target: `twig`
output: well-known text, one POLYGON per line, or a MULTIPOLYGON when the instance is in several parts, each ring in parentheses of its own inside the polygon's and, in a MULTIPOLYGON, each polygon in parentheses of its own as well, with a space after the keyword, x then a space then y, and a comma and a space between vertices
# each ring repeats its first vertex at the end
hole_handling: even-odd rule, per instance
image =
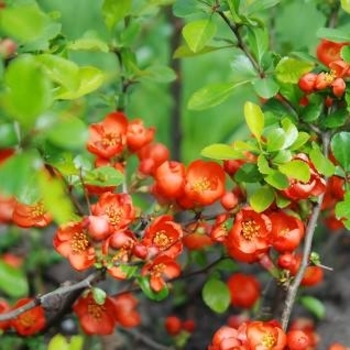
POLYGON ((40 305, 47 311, 51 311, 57 308, 57 302, 61 302, 64 295, 71 293, 78 290, 84 290, 85 288, 89 288, 92 284, 102 278, 104 271, 100 270, 89 275, 84 279, 76 283, 69 285, 60 287, 53 291, 43 295, 38 295, 31 301, 24 305, 9 312, 0 314, 0 321, 4 321, 16 318, 16 317, 25 312, 30 310, 35 307, 40 305))
POLYGON ((173 347, 163 346, 165 345, 160 344, 147 336, 139 331, 135 329, 128 329, 122 328, 124 329, 122 330, 131 335, 135 338, 140 340, 145 344, 151 347, 151 349, 158 350, 175 350, 175 348, 173 347))
MULTIPOLYGON (((305 236, 305 240, 303 250, 303 255, 300 267, 291 285, 288 287, 284 310, 281 318, 281 322, 283 330, 286 331, 290 318, 300 284, 303 278, 304 274, 309 262, 309 258, 312 248, 313 239, 317 224, 321 211, 321 206, 324 197, 324 193, 319 196, 317 202, 314 207, 308 223, 305 236)), ((322 134, 323 150, 324 154, 328 156, 329 144, 329 134, 327 133, 322 134)))

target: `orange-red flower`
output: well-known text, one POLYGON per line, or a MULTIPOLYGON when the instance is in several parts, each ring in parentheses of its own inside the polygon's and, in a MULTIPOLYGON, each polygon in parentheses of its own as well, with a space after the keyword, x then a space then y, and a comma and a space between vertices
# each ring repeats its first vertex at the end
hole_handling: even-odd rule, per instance
POLYGON ((215 333, 213 337, 212 343, 213 344, 209 345, 208 350, 241 350, 246 349, 248 350, 248 348, 244 346, 239 338, 239 332, 234 328, 226 326, 221 326, 215 333))
POLYGON ((191 224, 186 227, 186 233, 183 238, 183 243, 187 249, 192 250, 202 250, 214 244, 211 239, 209 235, 210 231, 210 226, 205 222, 199 222, 201 223, 196 222, 191 224))
POLYGON ((320 62, 321 62, 328 67, 331 62, 341 59, 340 52, 342 48, 346 45, 348 45, 349 44, 345 42, 337 43, 339 42, 334 42, 324 39, 319 43, 319 44, 316 49, 316 55, 320 62))
POLYGON ((253 321, 248 324, 246 329, 247 341, 251 349, 262 350, 283 350, 286 345, 286 335, 279 325, 273 321, 267 322, 257 321, 253 321))
POLYGON ((4 196, 0 194, 0 223, 4 223, 6 224, 11 222, 12 220, 13 210, 16 203, 16 201, 14 197, 4 196))
POLYGON ((124 228, 128 225, 134 220, 135 216, 135 211, 133 206, 131 197, 127 194, 123 193, 119 194, 115 194, 110 192, 106 192, 101 195, 97 203, 91 206, 91 211, 93 215, 98 216, 104 216, 108 219, 110 234, 124 228))
POLYGON ((259 281, 252 275, 245 274, 241 273, 235 273, 228 278, 227 284, 230 291, 231 299, 231 304, 234 306, 244 308, 251 308, 256 302, 259 298, 261 289, 259 281))
POLYGON ((108 114, 102 122, 93 124, 90 125, 89 130, 90 135, 87 143, 87 147, 88 151, 100 157, 106 158, 110 158, 118 155, 123 151, 126 144, 126 137, 128 122, 126 116, 121 112, 113 112, 108 114))
POLYGON ((13 208, 12 219, 15 224, 21 227, 27 228, 30 227, 45 227, 51 223, 52 219, 51 214, 46 211, 42 202, 40 201, 34 204, 29 205, 21 203, 17 201, 13 208))
POLYGON ((196 160, 189 165, 186 174, 185 193, 186 197, 197 205, 202 206, 213 204, 217 200, 221 198, 225 192, 225 173, 223 169, 219 164, 212 161, 207 162, 200 160, 196 160))
POLYGON ((154 140, 155 129, 154 127, 146 128, 143 123, 143 120, 139 119, 136 119, 129 122, 127 129, 127 143, 128 149, 132 152, 136 152, 144 146, 154 140))
POLYGON ((142 269, 142 276, 150 275, 150 285, 152 289, 156 292, 161 291, 166 285, 166 280, 178 277, 181 272, 180 265, 173 259, 165 255, 159 255, 152 261, 144 265, 142 269))
POLYGON ((256 213, 251 207, 245 207, 236 216, 234 223, 226 241, 227 248, 230 255, 240 261, 251 262, 258 260, 262 254, 267 252, 271 244, 271 238, 272 226, 271 221, 268 216, 262 213, 256 213))
POLYGON ((303 223, 301 220, 294 216, 286 214, 284 211, 280 210, 272 213, 269 217, 272 223, 272 244, 275 249, 280 252, 292 251, 298 247, 301 241, 304 236, 305 228, 303 223))
MULTIPOLYGON (((17 333, 23 336, 28 336, 33 334, 41 330, 45 327, 46 323, 45 315, 44 310, 41 306, 37 306, 33 308, 18 315, 15 319, 11 320, 11 325, 16 329, 17 333)), ((32 298, 25 298, 18 300, 14 307, 16 309, 32 301, 32 298)))
MULTIPOLYGON (((5 313, 10 311, 10 306, 5 300, 1 299, 0 300, 0 314, 5 313)), ((5 330, 10 327, 10 320, 6 321, 0 321, 0 330, 5 330)))
POLYGON ((185 179, 185 167, 182 163, 174 161, 165 161, 159 166, 157 168, 154 175, 155 181, 154 192, 168 199, 173 199, 178 197, 183 194, 185 179))
POLYGON ((159 166, 164 162, 169 159, 170 153, 167 147, 161 143, 148 143, 140 149, 137 153, 140 163, 138 168, 139 172, 145 175, 154 175, 157 168, 159 166))
POLYGON ((73 268, 79 271, 85 270, 92 266, 95 262, 95 250, 91 244, 86 225, 85 220, 80 222, 72 222, 61 226, 57 231, 55 236, 53 240, 53 245, 57 252, 68 259, 73 268))
POLYGON ((174 258, 182 252, 183 246, 182 242, 183 232, 181 226, 177 223, 174 222, 172 216, 168 215, 163 215, 158 217, 146 228, 144 236, 141 243, 149 249, 153 255, 161 253, 170 257, 174 258))
POLYGON ((126 293, 116 296, 112 296, 111 299, 114 305, 115 310, 114 315, 116 321, 124 327, 134 327, 140 324, 141 320, 140 314, 137 312, 136 308, 138 304, 138 300, 130 293, 126 293))
POLYGON ((108 295, 105 299, 105 302, 101 305, 96 302, 91 292, 87 294, 80 297, 76 302, 73 307, 74 312, 76 313, 79 319, 82 328, 85 333, 89 335, 97 334, 100 335, 107 335, 112 333, 114 329, 116 324, 115 313, 115 305, 112 299, 108 295))

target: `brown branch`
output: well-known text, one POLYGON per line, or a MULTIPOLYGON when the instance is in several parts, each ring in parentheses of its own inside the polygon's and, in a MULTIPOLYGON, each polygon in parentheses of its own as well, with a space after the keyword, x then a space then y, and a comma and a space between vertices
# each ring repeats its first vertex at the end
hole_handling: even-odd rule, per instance
MULTIPOLYGON (((318 220, 321 212, 321 206, 324 197, 324 193, 319 196, 317 201, 313 208, 306 230, 305 239, 303 250, 303 255, 300 267, 292 283, 288 288, 286 297, 285 302, 285 306, 282 314, 281 321, 282 327, 285 332, 288 326, 298 290, 301 282, 303 278, 305 271, 309 264, 309 257, 312 250, 312 246, 314 234, 316 229, 318 220)), ((324 154, 328 157, 330 137, 328 133, 322 134, 323 150, 324 154)))
POLYGON ((103 278, 104 271, 99 270, 92 273, 82 280, 78 282, 73 284, 60 287, 53 291, 43 295, 38 295, 31 301, 24 305, 9 312, 4 313, 0 314, 0 321, 4 321, 13 319, 23 313, 32 309, 37 306, 41 305, 46 311, 52 311, 58 309, 57 304, 60 303, 65 295, 80 290, 82 291, 87 288, 91 287, 92 284, 103 278))

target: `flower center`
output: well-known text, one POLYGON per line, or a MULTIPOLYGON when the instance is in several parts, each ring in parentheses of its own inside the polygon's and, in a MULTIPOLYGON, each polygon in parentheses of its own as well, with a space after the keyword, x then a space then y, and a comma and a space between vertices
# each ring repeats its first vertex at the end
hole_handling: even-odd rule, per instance
POLYGON ((97 320, 99 320, 101 319, 103 314, 105 311, 105 307, 102 305, 93 304, 89 304, 88 307, 88 312, 90 316, 97 320))
POLYGON ((74 234, 71 243, 71 247, 74 254, 78 254, 83 252, 87 250, 87 248, 89 245, 89 241, 86 234, 83 232, 79 232, 74 234))
POLYGON ((167 248, 171 245, 172 241, 172 239, 167 236, 165 231, 163 230, 161 230, 156 233, 153 239, 153 244, 155 244, 158 248, 163 250, 167 248))
POLYGON ((211 188, 211 184, 207 177, 202 177, 204 178, 199 178, 192 186, 192 188, 195 192, 200 193, 210 189, 211 188))
POLYGON ((108 215, 110 224, 114 226, 118 225, 120 223, 121 219, 121 214, 122 214, 120 209, 117 209, 117 210, 110 207, 106 210, 106 214, 108 215))
POLYGON ((30 327, 34 325, 35 321, 33 317, 29 314, 23 313, 25 314, 20 315, 19 318, 20 323, 25 327, 30 327))
POLYGON ((262 343, 266 348, 267 349, 272 349, 276 344, 276 339, 274 335, 270 333, 267 333, 263 336, 262 343))
POLYGON ((34 205, 31 209, 31 210, 30 214, 32 218, 38 218, 45 214, 45 210, 42 202, 38 202, 38 203, 34 205))
POLYGON ((252 219, 242 222, 242 233, 243 237, 247 240, 251 240, 258 236, 259 236, 259 232, 260 226, 256 224, 257 223, 253 220, 252 219))
POLYGON ((114 146, 121 143, 121 139, 120 134, 114 133, 105 133, 101 141, 103 147, 107 148, 108 147, 114 146))
POLYGON ((152 268, 152 274, 155 276, 160 277, 163 272, 164 271, 166 266, 164 265, 166 264, 160 263, 156 265, 152 268))

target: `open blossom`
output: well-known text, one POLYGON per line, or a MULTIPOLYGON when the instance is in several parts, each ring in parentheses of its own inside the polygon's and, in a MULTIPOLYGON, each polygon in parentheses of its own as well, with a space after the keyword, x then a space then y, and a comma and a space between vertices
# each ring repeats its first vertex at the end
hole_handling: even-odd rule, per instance
POLYGON ((182 240, 183 234, 182 228, 179 224, 174 222, 172 216, 168 215, 164 215, 158 217, 146 228, 144 236, 141 243, 145 246, 152 250, 153 254, 161 253, 172 258, 174 258, 182 252, 183 246, 182 240))
POLYGON ((143 123, 143 120, 139 119, 136 119, 129 122, 127 129, 127 145, 128 149, 132 152, 136 152, 144 146, 154 140, 155 129, 154 127, 146 128, 143 123))
MULTIPOLYGON (((11 324, 15 329, 17 333, 23 336, 29 336, 34 334, 41 330, 45 327, 46 321, 45 316, 44 309, 39 305, 20 314, 15 319, 11 320, 11 324)), ((32 301, 32 298, 25 298, 18 300, 14 307, 16 309, 32 301)))
POLYGON ((73 268, 79 271, 85 270, 92 266, 95 262, 95 250, 91 244, 87 229, 85 222, 81 221, 82 222, 73 222, 60 226, 56 233, 53 241, 53 245, 57 252, 68 259, 73 268))
MULTIPOLYGON (((4 300, 2 299, 0 299, 0 314, 2 313, 6 313, 10 311, 11 309, 10 305, 4 300)), ((6 320, 8 321, 0 321, 0 330, 5 330, 10 327, 10 320, 6 320)))
POLYGON ((161 291, 166 285, 166 280, 178 277, 180 275, 181 271, 180 265, 173 259, 165 255, 159 255, 153 260, 143 266, 142 271, 143 276, 150 275, 150 285, 152 289, 156 292, 161 291))
POLYGON ((349 44, 350 43, 342 42, 340 43, 331 41, 324 39, 322 39, 316 49, 316 55, 319 60, 320 61, 325 65, 327 66, 334 61, 338 60, 342 57, 340 55, 341 49, 345 46, 349 44))
POLYGON ((229 255, 240 261, 249 262, 257 261, 263 254, 267 252, 271 245, 271 238, 272 226, 271 221, 267 215, 262 213, 256 213, 251 207, 246 207, 237 213, 234 223, 227 238, 226 243, 229 255))
POLYGON ((188 199, 192 201, 195 205, 204 206, 212 204, 217 200, 221 198, 225 192, 225 173, 222 166, 215 162, 209 161, 196 160, 189 165, 186 173, 185 184, 185 194, 188 199))
POLYGON ((90 135, 87 143, 87 147, 88 151, 100 157, 106 158, 110 158, 118 155, 123 151, 126 144, 126 137, 128 122, 126 116, 121 112, 113 112, 108 114, 102 122, 93 124, 90 125, 89 130, 90 135))
POLYGON ((135 216, 135 211, 133 206, 131 197, 127 194, 123 193, 119 194, 115 194, 110 192, 104 192, 99 198, 98 202, 91 206, 91 211, 93 215, 98 216, 102 216, 106 218, 108 222, 109 226, 109 233, 112 234, 112 233, 125 228, 134 220, 135 216))
POLYGON ((50 213, 48 213, 41 201, 29 205, 21 203, 17 201, 13 208, 12 219, 15 224, 21 227, 27 228, 30 227, 45 227, 49 225, 52 221, 52 217, 50 213))

